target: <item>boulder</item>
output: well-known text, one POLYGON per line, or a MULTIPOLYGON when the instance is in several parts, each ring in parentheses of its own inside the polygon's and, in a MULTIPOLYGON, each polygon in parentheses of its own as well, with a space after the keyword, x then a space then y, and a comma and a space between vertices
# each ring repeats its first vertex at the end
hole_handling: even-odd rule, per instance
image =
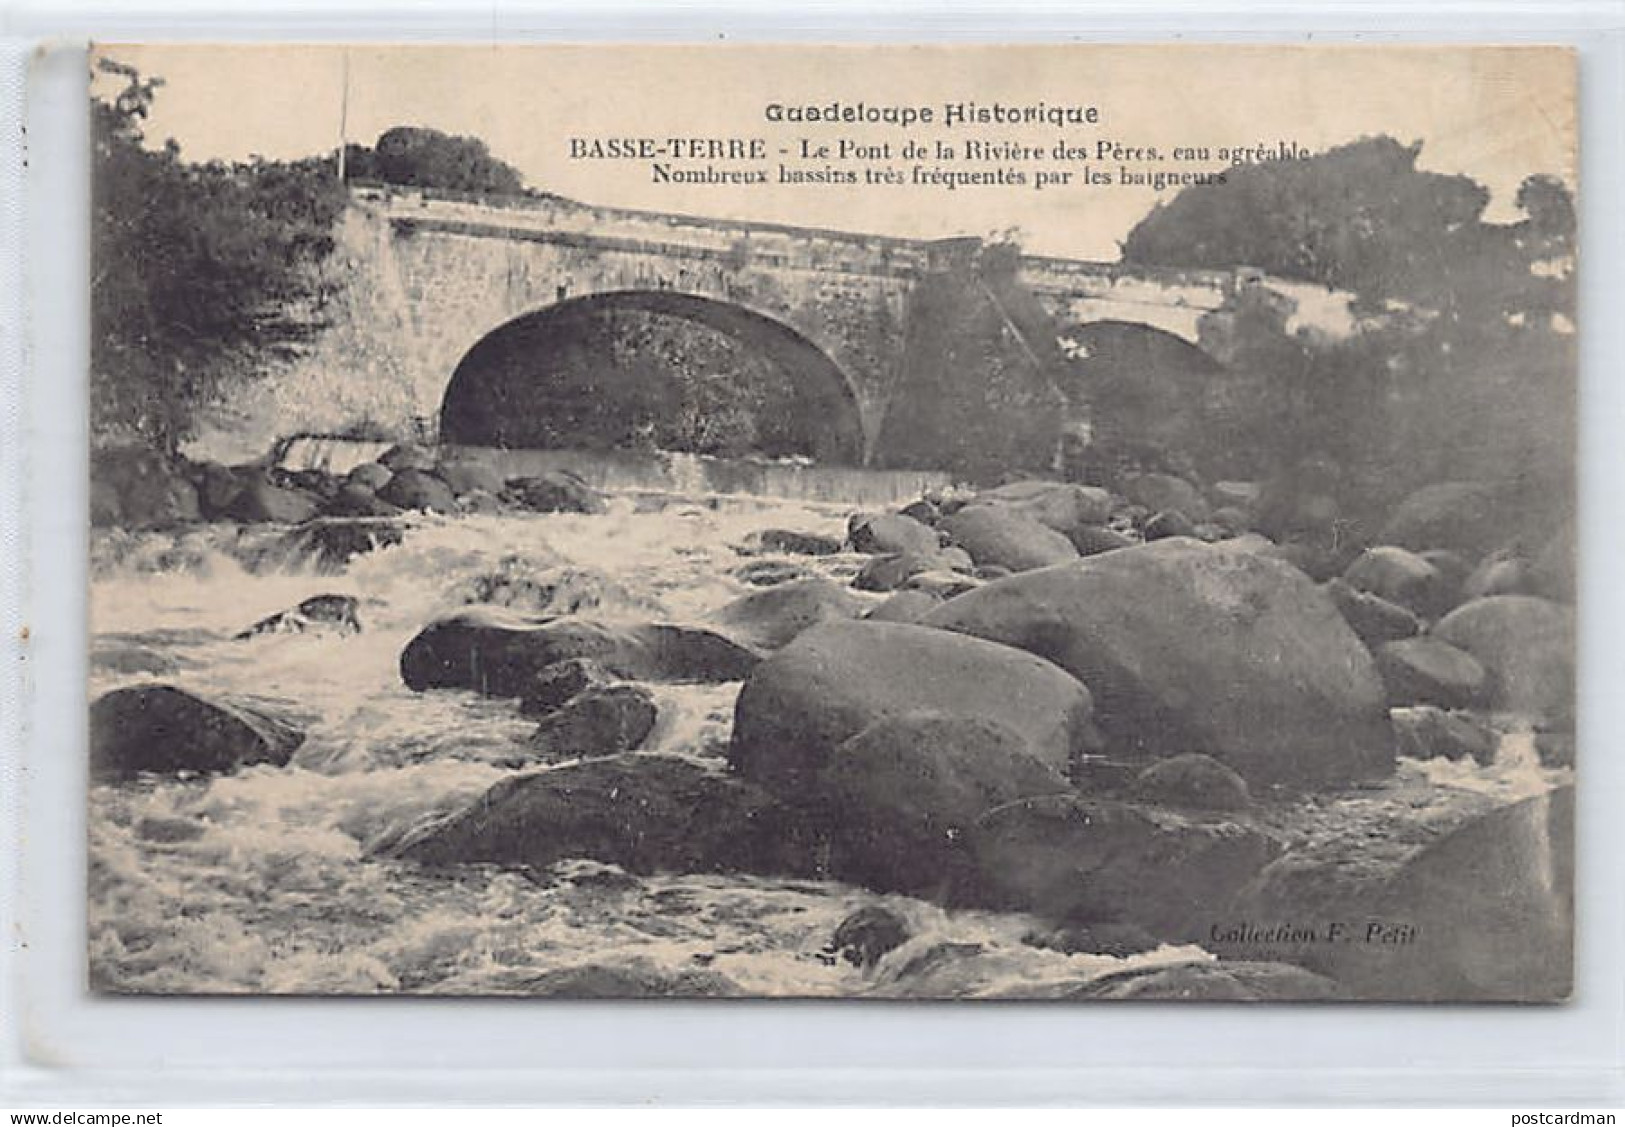
POLYGON ((227 518, 231 507, 243 488, 242 476, 236 470, 217 462, 210 461, 193 466, 192 478, 197 490, 199 506, 204 519, 215 520, 227 518))
POLYGON ((1057 771, 1067 771, 1073 754, 1095 747, 1089 690, 1047 661, 1002 645, 907 624, 854 621, 825 623, 808 631, 753 670, 737 701, 728 760, 747 777, 789 790, 813 780, 843 743, 883 719, 920 711, 1004 724, 1022 738, 1035 758, 1057 771))
POLYGON ((317 570, 324 574, 342 571, 352 558, 383 548, 401 544, 407 525, 398 521, 372 519, 322 518, 307 522, 288 533, 286 548, 293 556, 313 560, 317 570))
POLYGON ((327 502, 324 508, 325 515, 337 517, 385 517, 398 515, 403 511, 400 507, 383 500, 369 489, 359 484, 347 481, 340 486, 334 497, 327 502))
POLYGON ((1339 576, 1324 584, 1323 588, 1347 623, 1368 646, 1375 647, 1385 642, 1412 637, 1421 631, 1422 623, 1411 611, 1378 596, 1357 590, 1339 576))
POLYGON ((944 600, 930 591, 916 589, 907 589, 898 591, 868 612, 864 617, 868 621, 916 623, 944 600))
POLYGON ((456 510, 455 494, 447 484, 431 472, 415 469, 402 469, 397 472, 378 494, 380 499, 402 509, 448 513, 456 510))
POLYGON ((1146 521, 1143 531, 1143 538, 1147 542, 1178 537, 1198 537, 1198 527, 1179 510, 1165 510, 1156 513, 1146 521))
POLYGON ((143 447, 107 447, 93 451, 91 457, 93 516, 103 523, 114 524, 130 529, 167 528, 198 521, 202 515, 197 488, 176 463, 156 451, 143 447))
POLYGON ((1482 702, 1487 675, 1482 665, 1469 654, 1433 636, 1402 639, 1382 644, 1375 649, 1374 656, 1391 706, 1399 707, 1416 704, 1431 704, 1446 708, 1466 708, 1482 702))
POLYGON ((506 479, 500 471, 488 465, 472 460, 441 461, 432 472, 459 498, 475 493, 482 493, 494 497, 500 495, 506 487, 506 479))
POLYGON ((434 470, 438 461, 437 453, 432 449, 418 444, 405 443, 392 446, 376 459, 377 463, 393 473, 398 473, 404 470, 412 470, 430 472, 434 470))
POLYGON ((337 478, 324 470, 311 468, 290 470, 273 467, 270 472, 273 483, 281 486, 299 489, 325 502, 331 500, 343 483, 343 479, 337 478))
POLYGON ((1448 595, 1448 605, 1453 606, 1461 601, 1461 590, 1474 566, 1459 552, 1449 549, 1428 549, 1417 554, 1435 568, 1440 575, 1444 590, 1448 595))
POLYGON ((615 864, 633 873, 742 871, 792 875, 812 873, 815 847, 797 836, 796 816, 757 786, 678 757, 631 752, 513 776, 499 782, 460 813, 377 846, 375 852, 432 866, 481 863, 540 869, 570 857, 615 864))
POLYGON ((1322 459, 1313 459, 1278 473, 1262 484, 1258 501, 1249 508, 1253 527, 1279 541, 1326 541, 1336 537, 1342 510, 1338 498, 1341 473, 1322 459))
POLYGON ((1272 545, 1259 553, 1289 564, 1316 582, 1325 582, 1339 575, 1349 561, 1339 559, 1338 554, 1324 545, 1306 541, 1292 540, 1272 545))
POLYGON ((850 914, 837 926, 827 950, 853 965, 866 968, 874 965, 886 954, 900 946, 910 938, 911 931, 907 921, 890 909, 879 905, 866 905, 850 914))
POLYGON ((864 601, 821 575, 791 581, 743 596, 722 607, 710 617, 727 635, 748 646, 763 650, 775 650, 783 647, 808 628, 828 620, 857 618, 865 608, 864 601))
POLYGON ((1481 561, 1462 584, 1460 590, 1460 600, 1466 601, 1500 595, 1529 593, 1529 566, 1523 559, 1506 552, 1495 552, 1481 561))
POLYGON ((914 576, 930 572, 952 573, 957 559, 936 551, 928 555, 908 553, 900 554, 876 554, 864 563, 853 580, 852 586, 860 591, 889 592, 904 586, 914 576))
POLYGON ((588 514, 598 514, 604 512, 607 506, 602 496, 588 485, 580 476, 565 470, 556 470, 541 475, 514 479, 507 483, 502 495, 511 502, 533 512, 562 512, 588 514))
POLYGON ((1069 537, 1079 556, 1086 557, 1133 546, 1135 541, 1110 528, 1094 526, 1082 526, 1071 533, 1069 537))
POLYGON ((162 477, 137 480, 126 484, 121 492, 120 509, 125 527, 132 529, 169 528, 198 521, 203 518, 196 487, 182 475, 175 473, 162 477))
POLYGON ((843 541, 837 537, 778 528, 769 528, 761 531, 754 539, 760 550, 764 552, 818 556, 826 556, 839 553, 843 547, 843 541))
POLYGON ((1339 981, 1354 999, 1373 1001, 1506 1002, 1553 1002, 1567 999, 1572 989, 1574 804, 1573 788, 1561 789, 1492 810, 1385 864, 1370 864, 1370 841, 1353 842, 1367 862, 1356 866, 1335 855, 1306 867, 1293 851, 1269 866, 1221 919, 1305 922, 1311 935, 1300 941, 1273 935, 1268 943, 1240 943, 1208 948, 1226 956, 1287 960, 1339 981))
POLYGON ((1404 757, 1423 761, 1436 758, 1456 760, 1470 758, 1485 766, 1494 762, 1498 743, 1497 734, 1465 714, 1446 711, 1431 704, 1395 708, 1391 713, 1399 752, 1404 757))
POLYGON ((1109 747, 1128 758, 1156 758, 1194 751, 1210 754, 1241 774, 1254 787, 1281 784, 1315 788, 1386 775, 1394 758, 1382 686, 1369 653, 1324 593, 1295 569, 1257 554, 1174 538, 1012 577, 949 600, 922 623, 1016 647, 1054 662, 1091 688, 1109 747))
POLYGON ((832 825, 831 868, 833 876, 882 891, 898 891, 927 896, 941 893, 969 859, 962 849, 965 836, 983 812, 1019 798, 1068 792, 1070 788, 1057 771, 1034 757, 1023 735, 1006 725, 977 717, 920 712, 882 718, 837 748, 820 778, 832 825))
POLYGON ((1134 783, 1133 794, 1138 801, 1153 805, 1196 810, 1243 810, 1251 805, 1251 797, 1245 781, 1233 770, 1211 757, 1197 753, 1187 753, 1152 763, 1140 772, 1134 783))
POLYGON ((545 716, 558 710, 577 696, 591 689, 607 686, 613 678, 597 662, 584 658, 572 658, 549 665, 540 670, 522 697, 521 714, 529 716, 545 716))
POLYGON ((1469 653, 1488 673, 1491 703, 1497 708, 1547 718, 1561 719, 1573 716, 1575 651, 1574 614, 1570 607, 1532 596, 1502 595, 1464 603, 1434 626, 1433 636, 1469 653))
POLYGON ((1391 546, 1381 546, 1366 550, 1353 561, 1344 572, 1343 578, 1353 589, 1377 596, 1426 618, 1434 618, 1448 607, 1449 592, 1444 578, 1425 559, 1405 549, 1391 546))
POLYGON ((359 633, 362 627, 358 617, 359 601, 354 596, 330 594, 324 594, 305 599, 295 607, 261 619, 235 636, 238 641, 266 633, 286 634, 291 633, 322 632, 342 635, 359 633))
MULTIPOLYGON (((921 591, 945 600, 981 586, 983 581, 977 576, 956 571, 934 569, 911 574, 905 582, 903 589, 921 591)), ((993 574, 997 569, 988 569, 988 574, 993 574)))
POLYGON ((1103 488, 1055 481, 1025 480, 1010 483, 976 493, 973 503, 1006 505, 1019 511, 1041 524, 1067 536, 1080 527, 1103 525, 1110 519, 1114 503, 1111 494, 1103 488))
POLYGON ((1419 552, 1428 549, 1454 549, 1476 557, 1505 541, 1510 521, 1505 488, 1478 482, 1442 482, 1425 486, 1410 495, 1396 507, 1380 534, 1379 541, 1419 552))
POLYGON ((755 653, 709 630, 665 624, 612 624, 574 617, 552 618, 531 617, 485 607, 468 609, 439 619, 426 626, 403 650, 399 664, 404 682, 414 691, 436 688, 462 688, 497 697, 524 697, 532 688, 540 671, 553 663, 574 658, 593 658, 615 677, 642 681, 720 682, 744 679, 759 661, 755 653))
POLYGON ((968 836, 979 882, 968 899, 990 907, 1031 912, 1052 922, 1130 922, 1167 941, 1187 941, 1202 935, 1235 894, 1282 850, 1276 839, 1238 822, 1077 795, 1051 795, 1008 803, 985 814, 968 836))
POLYGON ((90 709, 90 754, 92 775, 103 780, 125 778, 141 772, 170 773, 181 772, 220 773, 251 764, 285 765, 305 738, 302 730, 246 703, 206 698, 171 685, 153 684, 114 690, 97 699, 90 709))
POLYGON ((459 513, 476 514, 496 514, 504 512, 507 508, 500 496, 478 489, 457 496, 457 509, 459 513))
POLYGON ((1527 580, 1530 592, 1555 601, 1573 604, 1577 590, 1576 572, 1577 544, 1574 524, 1571 519, 1550 535, 1545 543, 1537 548, 1527 570, 1527 580))
POLYGON ((1222 531, 1225 537, 1241 536, 1250 530, 1251 519, 1245 510, 1231 506, 1223 506, 1212 510, 1208 523, 1222 531))
POLYGON ((932 555, 940 548, 940 540, 935 529, 910 517, 891 513, 858 513, 851 517, 848 524, 848 539, 854 551, 869 554, 899 554, 932 555))
POLYGON ((346 476, 346 481, 375 493, 386 485, 393 476, 393 470, 377 462, 359 464, 351 469, 346 476))
POLYGON ((1162 473, 1141 473, 1126 477, 1122 483, 1122 494, 1130 501, 1153 513, 1160 511, 1177 510, 1195 522, 1206 520, 1209 514, 1209 505, 1196 488, 1182 478, 1162 473))
POLYGON ((264 474, 246 475, 242 490, 227 510, 227 515, 232 519, 246 523, 267 523, 300 524, 317 516, 323 505, 322 499, 301 489, 275 485, 264 474))
POLYGON ((898 511, 900 515, 912 519, 928 526, 934 527, 942 515, 940 508, 935 502, 927 498, 921 498, 906 505, 898 511))
POLYGON ((1165 1000, 1239 1002, 1268 1001, 1346 1001, 1348 994, 1337 982, 1290 964, 1222 960, 1204 963, 1188 963, 1171 966, 1144 966, 1100 976, 1066 995, 1069 1000, 1152 1001, 1165 1000))
POLYGON ((1064 535, 1042 524, 1015 506, 977 503, 966 507, 943 519, 939 527, 959 546, 965 549, 977 566, 1001 566, 1019 572, 1077 559, 1078 552, 1064 535))
POLYGON ((651 693, 640 686, 628 684, 589 687, 544 717, 529 740, 529 746, 548 758, 605 756, 635 750, 641 746, 655 728, 659 712, 651 693))

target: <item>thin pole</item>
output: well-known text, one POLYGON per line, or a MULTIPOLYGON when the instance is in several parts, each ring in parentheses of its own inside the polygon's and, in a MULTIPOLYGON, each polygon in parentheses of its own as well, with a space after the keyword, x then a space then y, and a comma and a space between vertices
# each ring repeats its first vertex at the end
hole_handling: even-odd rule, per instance
POLYGON ((348 52, 345 48, 341 53, 342 65, 341 102, 339 124, 339 141, 337 167, 339 184, 344 184, 346 179, 347 137, 347 124, 349 77, 348 52))

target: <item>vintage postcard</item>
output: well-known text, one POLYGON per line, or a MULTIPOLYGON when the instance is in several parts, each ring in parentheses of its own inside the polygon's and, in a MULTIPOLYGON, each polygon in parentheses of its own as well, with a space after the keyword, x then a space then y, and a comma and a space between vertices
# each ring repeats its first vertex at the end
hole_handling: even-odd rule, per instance
POLYGON ((1576 58, 1535 46, 110 46, 93 49, 88 965, 90 987, 105 993, 1560 1002, 1572 994, 1576 399, 1576 58))

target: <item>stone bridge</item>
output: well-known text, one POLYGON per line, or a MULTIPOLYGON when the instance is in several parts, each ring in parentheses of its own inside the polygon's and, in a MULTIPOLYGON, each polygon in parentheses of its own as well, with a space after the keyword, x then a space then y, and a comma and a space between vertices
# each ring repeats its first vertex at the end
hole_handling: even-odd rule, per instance
MULTIPOLYGON (((478 399, 483 358, 595 308, 644 310, 701 322, 771 359, 804 391, 803 408, 852 419, 847 447, 819 451, 822 459, 868 463, 902 376, 913 298, 923 280, 962 268, 984 250, 976 238, 925 242, 844 232, 600 208, 542 196, 494 202, 392 189, 356 188, 341 225, 339 249, 331 261, 330 297, 320 313, 330 326, 276 386, 273 410, 284 435, 292 430, 477 443, 478 437, 446 432, 447 403, 478 399)), ((1161 338, 1164 344, 1194 350, 1199 319, 1253 278, 1209 270, 1146 269, 1052 258, 1011 256, 1007 269, 1029 301, 1072 326, 1105 322, 1161 338)), ((1020 342, 1030 356, 1057 351, 1052 340, 1020 342)), ((1005 318, 1015 337, 1043 319, 1005 318)))

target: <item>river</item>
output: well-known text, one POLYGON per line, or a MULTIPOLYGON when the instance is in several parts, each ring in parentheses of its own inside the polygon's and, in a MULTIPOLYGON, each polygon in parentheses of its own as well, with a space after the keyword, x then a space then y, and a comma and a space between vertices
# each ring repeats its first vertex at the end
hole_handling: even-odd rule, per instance
MULTIPOLYGON (((608 514, 417 516, 402 543, 356 558, 337 576, 264 550, 282 535, 277 529, 205 525, 177 535, 98 532, 92 555, 92 695, 155 676, 203 692, 268 697, 292 704, 309 734, 288 767, 252 767, 228 776, 93 786, 90 797, 89 971, 96 989, 140 993, 329 993, 550 994, 601 970, 657 993, 817 996, 1046 997, 1125 967, 1210 960, 1198 947, 1166 947, 1125 957, 1041 949, 1022 940, 1041 925, 1022 915, 954 910, 830 882, 707 876, 632 877, 591 861, 566 862, 541 875, 472 867, 451 876, 368 856, 369 844, 464 805, 513 770, 505 752, 534 726, 510 703, 453 691, 410 693, 396 667, 401 649, 430 618, 462 604, 480 575, 570 575, 551 610, 595 605, 596 616, 691 622, 752 588, 733 574, 750 534, 767 526, 842 535, 850 504, 742 496, 681 497, 615 496, 608 514), (829 950, 832 932, 853 909, 885 903, 909 921, 914 937, 871 968, 854 966, 829 950), (321 593, 353 594, 360 602, 361 633, 234 635, 255 621, 321 593)), ((661 720, 648 751, 689 756, 722 756, 738 686, 658 686, 661 720)), ((1510 793, 1529 790, 1528 768, 1439 763, 1403 767, 1434 785, 1510 793)), ((842 555, 793 561, 844 581, 861 557, 842 555)))

